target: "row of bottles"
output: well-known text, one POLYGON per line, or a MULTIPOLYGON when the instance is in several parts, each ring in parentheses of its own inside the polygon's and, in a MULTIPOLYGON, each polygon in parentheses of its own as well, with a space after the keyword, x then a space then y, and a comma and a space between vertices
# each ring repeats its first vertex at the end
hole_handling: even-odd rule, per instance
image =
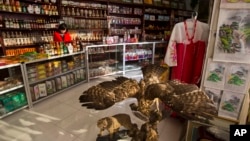
POLYGON ((27 52, 32 52, 36 51, 36 48, 20 48, 16 49, 7 49, 6 52, 6 56, 14 56, 21 55, 27 52))
POLYGON ((62 7, 62 9, 61 14, 67 16, 76 16, 91 17, 102 18, 107 16, 107 14, 106 10, 94 9, 82 9, 73 7, 69 8, 71 7, 62 7))
POLYGON ((18 0, 0 0, 0 11, 16 12, 23 13, 37 14, 54 15, 59 15, 58 10, 56 5, 47 4, 41 5, 34 4, 22 3, 18 0))
POLYGON ((97 32, 90 32, 84 33, 86 32, 80 32, 74 33, 72 32, 71 34, 72 40, 79 40, 84 42, 89 41, 101 41, 104 36, 104 33, 101 31, 97 32))
POLYGON ((49 55, 47 56, 55 56, 67 54, 71 53, 78 52, 81 50, 80 47, 80 42, 78 41, 73 41, 73 44, 69 43, 70 44, 66 44, 62 42, 52 42, 44 44, 40 46, 39 51, 41 53, 45 53, 49 55))
POLYGON ((68 28, 79 29, 77 28, 88 29, 93 29, 93 28, 97 29, 106 28, 108 27, 107 22, 107 20, 96 20, 82 19, 78 19, 67 17, 63 17, 63 19, 68 26, 68 28))
POLYGON ((34 44, 47 42, 53 40, 53 31, 45 31, 42 33, 36 33, 32 32, 34 33, 27 32, 29 33, 19 32, 12 32, 6 31, 8 32, 2 32, 3 44, 3 46, 7 47, 10 46, 27 45, 32 45, 34 44))
POLYGON ((44 19, 28 20, 23 20, 7 18, 5 19, 4 20, 4 27, 7 28, 24 29, 46 29, 57 28, 59 22, 55 19, 50 19, 46 20, 44 19))

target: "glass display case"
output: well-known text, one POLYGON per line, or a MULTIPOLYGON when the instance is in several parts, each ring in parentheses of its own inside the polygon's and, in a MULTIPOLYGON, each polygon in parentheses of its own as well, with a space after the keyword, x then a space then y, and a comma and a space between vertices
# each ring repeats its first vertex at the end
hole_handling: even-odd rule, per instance
POLYGON ((88 72, 87 70, 88 76, 88 80, 94 78, 101 76, 108 75, 110 75, 123 72, 123 59, 121 56, 123 52, 124 48, 123 44, 112 44, 110 45, 96 45, 86 46, 87 58, 87 64, 88 72))
POLYGON ((88 76, 88 80, 99 77, 99 76, 108 75, 118 74, 129 77, 132 76, 130 73, 133 73, 133 76, 138 76, 134 72, 139 71, 138 74, 140 77, 141 75, 141 68, 146 65, 149 64, 159 63, 164 58, 165 54, 165 52, 166 42, 139 42, 135 43, 128 43, 110 44, 96 45, 86 46, 87 54, 86 53, 87 59, 88 76), (157 52, 157 54, 154 53, 157 52))

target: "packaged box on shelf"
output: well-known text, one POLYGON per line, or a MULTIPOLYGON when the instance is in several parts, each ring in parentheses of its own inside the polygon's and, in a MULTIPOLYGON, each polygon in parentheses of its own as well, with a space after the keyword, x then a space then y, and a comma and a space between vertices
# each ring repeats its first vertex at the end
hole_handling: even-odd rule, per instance
POLYGON ((38 76, 42 75, 46 75, 46 70, 44 69, 40 70, 42 69, 38 70, 37 69, 37 74, 38 76))
POLYGON ((40 83, 42 84, 38 84, 39 94, 40 97, 44 97, 47 96, 46 84, 44 83, 40 83))
POLYGON ((53 61, 54 71, 55 74, 57 74, 61 73, 61 67, 62 69, 61 61, 53 61))
POLYGON ((67 85, 69 86, 73 85, 71 83, 70 77, 70 74, 67 74, 66 77, 67 81, 67 85))
POLYGON ((12 92, 14 93, 10 93, 5 95, 0 96, 0 102, 2 106, 3 106, 5 110, 3 110, 7 113, 19 108, 22 106, 26 105, 27 104, 27 100, 25 94, 22 92, 12 92))
POLYGON ((31 86, 30 89, 32 101, 37 101, 35 100, 39 99, 40 95, 39 97, 39 90, 38 85, 34 85, 36 86, 31 86))
POLYGON ((74 78, 74 73, 70 73, 70 78, 71 84, 72 86, 75 82, 75 78, 74 80, 75 76, 74 78))
POLYGON ((76 70, 77 79, 78 81, 81 80, 81 75, 80 70, 76 70))
POLYGON ((27 73, 35 73, 37 70, 36 66, 34 65, 27 67, 27 73))
POLYGON ((49 77, 53 76, 54 75, 54 71, 46 71, 46 76, 49 77))
POLYGON ((54 78, 52 81, 51 79, 53 92, 54 94, 57 90, 56 89, 56 84, 54 78))
POLYGON ((61 76, 62 88, 63 90, 63 88, 67 88, 68 84, 67 83, 67 77, 65 76, 61 76))
POLYGON ((28 78, 36 78, 37 76, 37 72, 31 72, 33 73, 28 73, 28 78))
POLYGON ((85 79, 85 74, 86 76, 85 71, 84 69, 80 69, 80 75, 82 80, 85 79))
POLYGON ((22 92, 15 92, 11 94, 12 99, 14 107, 15 107, 15 109, 19 108, 27 104, 27 100, 25 94, 22 92))
POLYGON ((73 73, 74 79, 74 83, 77 83, 78 81, 77 76, 77 72, 75 70, 73 73))
POLYGON ((56 88, 57 90, 61 90, 62 89, 62 85, 61 78, 59 77, 56 78, 56 82, 55 85, 56 83, 56 88))
POLYGON ((36 66, 37 70, 46 70, 46 65, 44 64, 40 64, 36 66))
POLYGON ((1 100, 1 97, 0 100, 0 116, 2 116, 6 114, 7 113, 1 100))
POLYGON ((52 94, 54 92, 53 89, 52 80, 49 80, 45 82, 46 84, 47 93, 50 94, 52 94))
POLYGON ((70 70, 74 69, 75 66, 73 61, 72 61, 68 62, 67 66, 68 64, 68 69, 70 70))
POLYGON ((46 63, 46 71, 49 72, 53 71, 54 69, 54 67, 53 62, 50 62, 46 63))
POLYGON ((37 78, 38 80, 45 79, 47 77, 46 74, 41 74, 43 75, 38 75, 37 78))
POLYGON ((15 108, 13 104, 13 102, 11 98, 11 95, 9 94, 5 94, 7 95, 2 95, 0 96, 0 100, 5 109, 6 114, 7 113, 13 111, 15 108))

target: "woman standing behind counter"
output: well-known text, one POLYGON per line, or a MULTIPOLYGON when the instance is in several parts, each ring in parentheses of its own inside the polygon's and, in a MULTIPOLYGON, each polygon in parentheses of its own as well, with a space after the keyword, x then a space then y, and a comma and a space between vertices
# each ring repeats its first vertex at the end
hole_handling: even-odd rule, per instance
POLYGON ((70 34, 68 31, 67 26, 65 23, 61 23, 63 24, 60 24, 57 31, 55 31, 53 36, 54 42, 61 42, 68 43, 72 42, 70 34))

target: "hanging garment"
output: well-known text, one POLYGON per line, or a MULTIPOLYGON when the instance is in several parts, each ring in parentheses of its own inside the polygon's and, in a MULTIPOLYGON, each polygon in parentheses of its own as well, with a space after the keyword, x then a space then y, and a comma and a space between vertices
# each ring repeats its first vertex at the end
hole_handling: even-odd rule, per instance
POLYGON ((209 28, 207 24, 194 20, 196 21, 186 21, 179 23, 176 24, 172 32, 167 50, 164 60, 167 65, 168 63, 168 66, 172 67, 171 75, 171 79, 177 79, 183 82, 194 84, 198 85, 200 81, 203 64, 203 63, 206 50, 207 39, 208 41, 209 28))

